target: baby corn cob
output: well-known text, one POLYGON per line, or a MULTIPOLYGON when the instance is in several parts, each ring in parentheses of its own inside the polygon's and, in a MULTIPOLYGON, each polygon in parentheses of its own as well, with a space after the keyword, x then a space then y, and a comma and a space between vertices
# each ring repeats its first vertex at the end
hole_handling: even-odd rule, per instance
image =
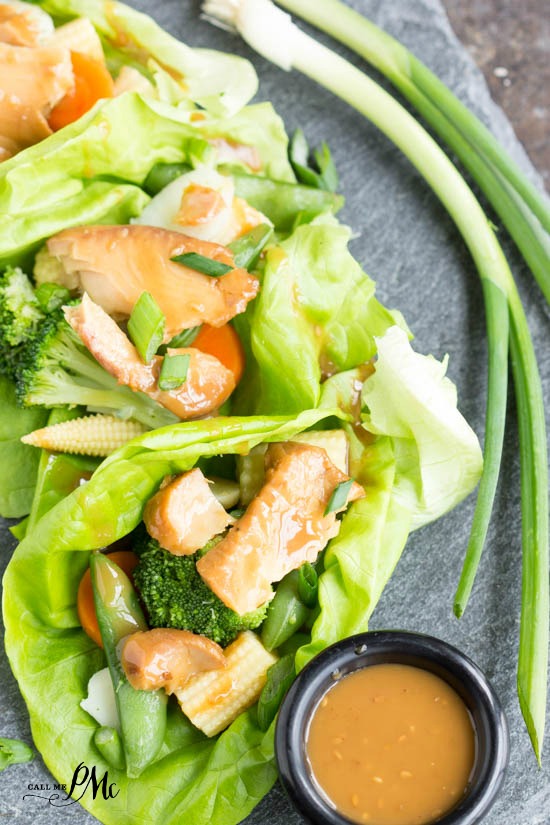
POLYGON ((250 631, 245 631, 238 636, 236 640, 225 649, 227 668, 205 672, 191 677, 182 689, 176 691, 176 696, 183 712, 193 724, 208 736, 214 736, 223 730, 241 713, 257 701, 266 681, 267 669, 278 660, 276 656, 265 649, 257 636, 250 631))
POLYGON ((137 422, 119 419, 113 416, 99 414, 79 418, 59 423, 36 430, 22 437, 21 441, 26 444, 52 451, 93 456, 107 456, 133 438, 145 432, 145 428, 137 422))

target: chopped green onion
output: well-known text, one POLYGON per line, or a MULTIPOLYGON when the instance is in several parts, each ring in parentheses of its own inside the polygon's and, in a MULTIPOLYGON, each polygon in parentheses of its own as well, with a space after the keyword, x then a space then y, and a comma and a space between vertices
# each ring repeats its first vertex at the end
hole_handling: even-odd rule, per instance
POLYGON ((353 479, 348 479, 347 481, 341 482, 336 486, 329 500, 324 513, 325 516, 333 512, 339 511, 341 509, 346 505, 349 493, 353 484, 353 479))
POLYGON ((149 363, 162 343, 165 330, 165 318, 160 308, 153 297, 149 292, 142 292, 132 311, 128 323, 128 333, 140 356, 145 363, 149 363))
POLYGON ((165 355, 162 364, 158 381, 159 388, 164 391, 169 391, 179 387, 186 381, 190 358, 189 354, 180 355, 165 355))
POLYGON ((250 269, 254 267, 260 254, 273 234, 273 229, 269 224, 262 223, 257 226, 228 245, 228 249, 233 253, 235 266, 239 268, 250 269))
POLYGON ((39 285, 35 291, 35 296, 42 310, 47 314, 51 313, 65 303, 70 299, 70 293, 68 289, 57 284, 46 282, 39 285))
POLYGON ((211 277, 218 277, 223 275, 232 270, 232 266, 223 263, 193 252, 190 252, 170 258, 173 262, 184 265, 189 268, 211 277))
POLYGON ((190 347, 199 333, 201 326, 193 327, 183 330, 172 338, 167 344, 160 347, 158 351, 158 355, 165 355, 168 348, 174 349, 190 347))

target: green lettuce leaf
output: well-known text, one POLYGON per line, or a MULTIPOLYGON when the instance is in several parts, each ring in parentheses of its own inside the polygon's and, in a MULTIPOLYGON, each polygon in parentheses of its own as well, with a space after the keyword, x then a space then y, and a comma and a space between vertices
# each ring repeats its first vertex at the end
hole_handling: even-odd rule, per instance
POLYGON ((405 504, 414 501, 412 528, 417 528, 434 520, 455 506, 474 489, 479 480, 483 464, 481 449, 477 437, 458 410, 456 387, 446 376, 447 358, 440 362, 431 356, 424 356, 413 351, 405 333, 397 327, 393 327, 377 340, 378 355, 373 376, 364 384, 362 399, 367 408, 363 420, 369 431, 391 437, 402 482, 396 492, 400 501, 405 504))
MULTIPOLYGON (((400 480, 391 438, 371 435, 360 424, 343 422, 350 444, 350 473, 365 489, 365 498, 354 502, 349 508, 342 522, 339 534, 329 543, 323 558, 323 571, 319 579, 319 602, 321 609, 312 629, 311 641, 297 650, 296 663, 298 671, 314 656, 326 647, 347 636, 366 631, 373 611, 403 551, 410 529, 414 501, 401 502, 396 494, 400 480)), ((329 409, 340 408, 356 423, 359 413, 358 402, 366 373, 364 367, 337 374, 323 384, 320 405, 329 409)))
POLYGON ((308 225, 299 226, 289 238, 267 252, 260 293, 251 312, 238 327, 253 357, 249 362, 247 378, 237 396, 237 408, 241 411, 260 413, 290 413, 316 406, 319 402, 323 375, 350 369, 371 359, 376 353, 375 335, 380 335, 395 322, 393 315, 374 298, 375 284, 362 270, 347 249, 351 231, 331 216, 321 216, 308 225))
POLYGON ((145 435, 122 448, 101 465, 88 483, 79 487, 46 512, 22 540, 8 566, 3 583, 6 651, 29 710, 33 738, 53 776, 69 787, 73 773, 80 762, 95 767, 99 777, 109 769, 109 783, 115 782, 119 793, 114 800, 86 793, 80 802, 106 825, 149 823, 204 825, 205 819, 214 825, 234 825, 243 819, 272 786, 276 778, 273 754, 273 729, 264 734, 257 726, 254 709, 243 714, 217 739, 208 740, 188 722, 175 705, 171 705, 165 742, 157 760, 135 781, 108 767, 91 743, 96 724, 78 703, 86 696, 88 679, 105 664, 103 653, 81 630, 76 611, 76 592, 91 549, 100 548, 127 534, 140 522, 144 505, 167 474, 189 470, 199 457, 244 452, 262 441, 284 440, 336 413, 332 410, 311 410, 294 417, 212 419, 169 427, 145 435))
POLYGON ((102 38, 107 56, 115 66, 132 65, 141 69, 147 74, 148 61, 152 58, 167 68, 178 73, 185 84, 189 99, 214 113, 222 116, 234 114, 252 98, 257 90, 258 83, 255 71, 251 64, 244 58, 207 49, 190 48, 160 28, 151 17, 115 0, 43 0, 37 3, 61 23, 82 15, 89 18, 102 38))
POLYGON ((480 448, 476 437, 456 408, 456 388, 444 375, 446 366, 431 358, 414 353, 404 330, 393 326, 377 341, 377 358, 369 376, 365 368, 343 372, 327 380, 323 386, 320 405, 343 410, 354 423, 343 422, 350 444, 350 473, 365 489, 366 497, 353 503, 344 518, 338 536, 329 543, 323 559, 324 569, 319 580, 320 613, 313 626, 310 643, 298 649, 296 661, 299 669, 324 648, 344 637, 367 630, 370 617, 400 557, 410 531, 441 515, 469 494, 479 479, 482 463, 480 448), (361 397, 368 405, 368 411, 361 414, 361 397))
POLYGON ((20 438, 24 435, 45 425, 50 412, 39 408, 20 409, 16 404, 14 384, 7 378, 0 375, 0 468, 0 515, 5 518, 18 518, 29 514, 32 505, 37 476, 40 453, 37 449, 21 443, 20 438))
POLYGON ((98 223, 126 223, 142 211, 149 199, 140 186, 155 163, 194 162, 198 144, 205 138, 219 136, 240 142, 255 141, 265 171, 289 178, 289 168, 286 156, 286 136, 281 122, 269 103, 247 107, 234 121, 206 117, 197 124, 189 123, 189 113, 133 93, 128 93, 96 107, 78 121, 0 165, 0 264, 26 263, 40 242, 69 226, 98 223), (35 198, 37 174, 40 179, 40 199, 35 198))

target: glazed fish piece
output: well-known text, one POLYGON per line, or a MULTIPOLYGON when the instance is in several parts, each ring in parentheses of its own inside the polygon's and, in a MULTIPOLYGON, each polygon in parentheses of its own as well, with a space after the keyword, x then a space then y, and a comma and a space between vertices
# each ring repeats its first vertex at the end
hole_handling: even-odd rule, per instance
POLYGON ((42 45, 50 38, 54 31, 54 26, 51 17, 40 8, 27 3, 10 0, 10 2, 0 2, 0 42, 18 46, 24 46, 28 47, 42 45))
POLYGON ((225 668, 226 662, 222 648, 210 639, 184 630, 161 628, 138 632, 127 637, 122 649, 121 661, 129 682, 136 690, 155 690, 163 687, 168 694, 183 687, 191 676, 207 671, 225 668))
POLYGON ((186 555, 191 554, 205 546, 207 542, 234 522, 234 518, 229 515, 211 491, 209 484, 200 469, 196 468, 189 472, 182 474, 158 491, 148 502, 144 510, 143 519, 148 533, 159 542, 162 547, 175 555, 186 555))
MULTIPOLYGON (((255 609, 272 597, 271 584, 280 580, 289 572, 307 561, 314 562, 329 540, 338 534, 339 526, 335 512, 325 513, 330 497, 339 483, 347 481, 348 477, 333 465, 324 449, 309 445, 290 442, 271 445, 266 454, 266 482, 245 512, 222 540, 197 562, 197 568, 204 580, 225 604, 241 615, 255 609)), ((346 504, 365 495, 363 488, 354 482, 349 493, 346 504)))
POLYGON ((0 91, 2 95, 0 102, 0 110, 5 99, 9 99, 13 103, 19 103, 47 115, 52 108, 59 102, 74 85, 74 78, 69 49, 54 47, 29 48, 0 42, 0 91))
POLYGON ((243 269, 236 268, 219 277, 210 277, 188 267, 171 261, 172 257, 190 252, 233 266, 233 257, 225 247, 160 228, 140 225, 124 226, 107 226, 99 225, 65 230, 51 238, 47 243, 48 253, 60 260, 66 274, 65 285, 72 289, 75 283, 110 315, 120 320, 129 317, 133 307, 143 291, 150 292, 166 317, 166 341, 184 329, 207 323, 213 326, 221 326, 246 309, 247 303, 258 293, 259 280, 243 269))
POLYGON ((168 354, 185 354, 190 356, 186 380, 180 387, 169 391, 159 390, 158 381, 163 358, 156 355, 150 364, 143 364, 136 349, 114 320, 85 294, 80 304, 65 308, 65 317, 87 348, 102 366, 120 382, 134 390, 143 392, 182 419, 194 418, 207 415, 216 410, 229 396, 235 387, 234 375, 216 358, 193 348, 169 349, 168 354))
POLYGON ((22 150, 42 140, 53 133, 43 113, 26 105, 5 97, 0 103, 0 161, 5 160, 22 150))

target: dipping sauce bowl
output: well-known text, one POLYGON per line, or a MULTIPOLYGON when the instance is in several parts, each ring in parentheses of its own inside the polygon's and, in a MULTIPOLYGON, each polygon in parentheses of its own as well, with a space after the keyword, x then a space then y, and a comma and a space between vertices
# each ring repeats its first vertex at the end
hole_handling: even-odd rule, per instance
MULTIPOLYGON (((481 821, 495 800, 503 780, 509 753, 508 729, 504 713, 494 690, 480 669, 465 655, 447 643, 429 636, 401 631, 376 631, 350 637, 332 646, 313 659, 299 674, 281 706, 275 736, 275 750, 281 781, 296 808, 313 825, 346 825, 363 822, 373 825, 389 820, 371 808, 363 814, 360 805, 355 816, 348 804, 346 814, 331 800, 330 789, 315 777, 312 766, 317 765, 313 745, 318 749, 323 729, 323 710, 336 698, 343 679, 370 666, 388 664, 409 666, 386 671, 405 675, 408 668, 419 669, 442 679, 459 698, 465 707, 466 724, 472 723, 475 745, 471 754, 472 767, 466 786, 457 797, 456 804, 428 818, 399 819, 403 825, 475 825, 481 821)), ((381 782, 374 763, 366 773, 357 758, 349 767, 352 783, 356 781, 358 790, 370 781, 381 782)), ((360 702, 385 701, 384 696, 372 698, 365 689, 364 698, 360 692, 354 696, 352 713, 361 715, 362 706, 366 717, 368 708, 360 702)), ((340 760, 342 748, 335 748, 334 730, 326 745, 340 760)), ((364 753, 372 761, 373 748, 365 738, 364 753)), ((353 677, 345 686, 359 685, 368 681, 353 677)), ((362 795, 351 793, 353 804, 362 795)), ((394 688, 393 700, 388 692, 387 701, 396 701, 394 688)), ((401 771, 407 779, 410 771, 401 771)))

